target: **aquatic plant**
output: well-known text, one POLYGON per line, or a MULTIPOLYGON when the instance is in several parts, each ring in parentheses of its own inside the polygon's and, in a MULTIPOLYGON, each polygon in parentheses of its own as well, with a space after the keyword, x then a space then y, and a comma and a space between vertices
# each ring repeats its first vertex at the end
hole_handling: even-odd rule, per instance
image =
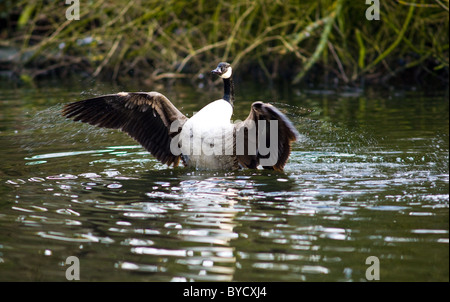
POLYGON ((283 79, 298 83, 305 80, 319 82, 330 80, 347 84, 366 80, 384 82, 394 79, 410 80, 441 79, 448 83, 449 53, 449 27, 448 0, 422 1, 371 1, 380 4, 379 20, 367 20, 366 13, 370 6, 363 1, 330 0, 284 1, 261 0, 255 1, 222 0, 214 1, 157 1, 153 0, 79 1, 79 20, 67 20, 66 13, 75 1, 19 1, 6 0, 1 3, 0 25, 0 68, 30 79, 55 73, 61 76, 73 72, 115 80, 130 77, 155 81, 167 78, 188 78, 205 73, 219 61, 229 61, 243 73, 276 80, 283 79))

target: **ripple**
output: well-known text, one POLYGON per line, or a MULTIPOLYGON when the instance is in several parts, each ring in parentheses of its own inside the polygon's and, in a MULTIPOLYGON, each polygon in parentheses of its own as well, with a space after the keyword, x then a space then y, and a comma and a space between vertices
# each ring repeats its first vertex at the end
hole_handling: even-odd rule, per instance
POLYGON ((392 205, 381 205, 377 206, 369 206, 365 208, 367 209, 379 211, 392 211, 396 212, 404 210, 409 209, 409 207, 392 205))
POLYGON ((91 234, 75 234, 71 237, 64 234, 65 233, 57 232, 38 232, 37 235, 43 238, 56 240, 61 241, 73 242, 80 243, 94 242, 107 243, 112 243, 115 241, 108 237, 103 237, 95 236, 91 234))
POLYGON ((48 180, 73 180, 79 178, 75 175, 67 174, 60 174, 56 175, 48 176, 45 178, 48 180))
POLYGON ((137 254, 141 254, 152 255, 161 256, 180 257, 185 257, 189 254, 187 250, 173 250, 157 248, 141 247, 136 247, 131 249, 131 252, 137 254))
POLYGON ((128 262, 119 262, 115 264, 115 267, 121 269, 125 270, 129 270, 150 273, 162 272, 166 272, 168 268, 164 268, 163 266, 156 265, 140 264, 128 262))
POLYGON ((181 230, 177 232, 177 235, 189 242, 200 242, 213 244, 224 245, 229 244, 230 240, 238 238, 238 233, 230 232, 226 230, 216 229, 187 229, 185 230, 181 230))
POLYGON ((421 234, 448 234, 449 232, 448 230, 434 229, 415 229, 410 231, 412 232, 410 233, 421 234))
POLYGON ((54 153, 43 154, 39 155, 35 155, 31 157, 25 157, 25 160, 46 159, 53 158, 67 157, 70 156, 75 156, 87 154, 93 154, 109 152, 113 151, 108 149, 104 149, 102 150, 81 151, 62 152, 54 153))
POLYGON ((131 238, 127 238, 121 242, 122 245, 135 246, 151 246, 155 244, 155 242, 151 240, 147 239, 131 238))
POLYGON ((331 271, 327 268, 322 266, 314 266, 306 265, 302 267, 301 270, 302 273, 317 274, 327 274, 331 271))

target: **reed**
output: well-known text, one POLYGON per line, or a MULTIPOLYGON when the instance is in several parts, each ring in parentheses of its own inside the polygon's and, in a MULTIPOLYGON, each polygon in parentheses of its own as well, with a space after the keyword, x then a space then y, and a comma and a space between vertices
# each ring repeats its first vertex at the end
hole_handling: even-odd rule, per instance
POLYGON ((23 77, 33 78, 53 74, 64 75, 71 72, 115 80, 131 77, 152 80, 189 77, 206 72, 219 61, 228 61, 239 68, 241 74, 254 74, 254 70, 259 70, 261 76, 274 80, 282 79, 297 83, 324 79, 323 74, 343 84, 358 83, 362 80, 377 81, 404 80, 412 74, 421 79, 441 79, 448 82, 449 56, 449 0, 421 1, 380 1, 380 20, 366 20, 365 13, 369 6, 363 1, 335 0, 278 1, 268 0, 232 0, 204 1, 168 0, 163 2, 154 0, 80 1, 80 20, 66 20, 66 10, 70 7, 63 1, 22 1, 6 0, 1 3, 0 25, 2 23, 0 49, 8 50, 9 57, 0 51, 0 68, 12 70, 23 77))

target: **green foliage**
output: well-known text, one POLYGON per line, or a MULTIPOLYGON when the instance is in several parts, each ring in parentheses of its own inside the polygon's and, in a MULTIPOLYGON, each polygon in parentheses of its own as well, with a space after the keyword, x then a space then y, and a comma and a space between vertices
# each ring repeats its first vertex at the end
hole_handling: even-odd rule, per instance
POLYGON ((358 81, 362 78, 373 79, 400 77, 405 70, 418 68, 435 75, 448 77, 449 57, 449 27, 448 0, 407 2, 403 1, 380 1, 380 20, 366 20, 365 13, 368 7, 364 1, 334 0, 277 0, 240 1, 236 0, 200 1, 158 1, 154 0, 80 1, 80 20, 66 20, 66 10, 70 7, 63 1, 36 0, 32 3, 23 0, 8 6, 7 16, 0 20, 13 24, 12 30, 0 32, 0 36, 5 37, 0 46, 18 47, 16 70, 29 70, 31 78, 57 70, 84 70, 95 76, 104 76, 114 79, 131 76, 155 80, 164 78, 185 77, 208 71, 219 61, 229 61, 243 73, 257 67, 265 76, 275 79, 282 77, 298 82, 309 76, 316 66, 346 83, 358 81))

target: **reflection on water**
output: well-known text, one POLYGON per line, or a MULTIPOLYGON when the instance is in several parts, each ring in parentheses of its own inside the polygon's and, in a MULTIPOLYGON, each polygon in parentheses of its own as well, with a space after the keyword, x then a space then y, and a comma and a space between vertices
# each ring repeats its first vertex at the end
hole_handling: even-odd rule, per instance
MULTIPOLYGON (((228 172, 203 172, 182 168, 168 169, 123 134, 67 121, 57 115, 67 98, 80 98, 79 94, 54 89, 45 92, 31 91, 19 97, 6 89, 1 103, 0 146, 1 168, 0 173, 0 280, 30 280, 65 281, 66 257, 78 256, 81 266, 81 280, 172 281, 364 281, 367 267, 365 261, 368 256, 377 256, 380 260, 382 281, 402 280, 407 281, 448 280, 448 207, 449 203, 448 148, 448 102, 442 97, 413 97, 400 99, 299 95, 290 105, 280 101, 276 104, 288 113, 302 134, 301 141, 295 145, 285 173, 259 170, 228 172)), ((258 98, 257 91, 242 91, 248 101, 236 102, 236 115, 248 112, 249 104, 258 98)), ((202 106, 194 91, 191 100, 184 95, 183 112, 202 106)))

